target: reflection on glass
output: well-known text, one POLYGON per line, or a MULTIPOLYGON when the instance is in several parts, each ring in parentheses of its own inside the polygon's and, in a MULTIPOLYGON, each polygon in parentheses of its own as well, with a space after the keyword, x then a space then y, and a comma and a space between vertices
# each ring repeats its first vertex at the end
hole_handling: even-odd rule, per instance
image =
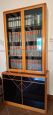
POLYGON ((40 51, 41 51, 42 47, 42 39, 40 38, 38 39, 37 40, 37 50, 40 51))

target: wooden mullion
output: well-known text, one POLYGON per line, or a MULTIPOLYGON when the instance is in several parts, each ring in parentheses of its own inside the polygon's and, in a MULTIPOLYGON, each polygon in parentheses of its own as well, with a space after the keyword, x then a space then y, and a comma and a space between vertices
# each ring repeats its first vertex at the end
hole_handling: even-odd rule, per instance
POLYGON ((6 67, 8 71, 9 66, 8 53, 8 43, 7 39, 8 41, 7 36, 7 26, 6 21, 6 17, 5 13, 3 13, 4 19, 4 32, 5 40, 5 44, 6 56, 6 67))
POLYGON ((24 10, 22 10, 21 13, 21 27, 22 39, 22 66, 23 70, 26 70, 26 62, 25 49, 25 36, 24 23, 24 10))

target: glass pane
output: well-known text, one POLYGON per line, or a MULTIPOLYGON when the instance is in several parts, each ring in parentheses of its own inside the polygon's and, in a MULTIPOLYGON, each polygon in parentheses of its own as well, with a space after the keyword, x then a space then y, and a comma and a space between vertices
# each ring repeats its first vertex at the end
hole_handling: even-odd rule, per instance
POLYGON ((9 62, 9 67, 12 68, 16 68, 21 69, 22 67, 22 46, 21 33, 21 15, 19 11, 18 13, 8 14, 7 17, 7 24, 8 38, 8 48, 9 62))
POLYGON ((26 69, 29 70, 42 71, 42 8, 35 8, 37 9, 27 10, 25 12, 25 39, 26 43, 25 41, 26 49, 26 64, 27 62, 26 66, 27 65, 26 69))

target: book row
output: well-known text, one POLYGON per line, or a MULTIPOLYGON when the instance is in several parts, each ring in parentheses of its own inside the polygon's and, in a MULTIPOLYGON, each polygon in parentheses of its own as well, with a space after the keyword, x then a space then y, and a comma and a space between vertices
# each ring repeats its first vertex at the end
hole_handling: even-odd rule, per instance
POLYGON ((29 56, 34 56, 41 57, 42 56, 42 52, 40 51, 35 50, 31 49, 33 50, 26 50, 26 55, 29 56))
MULTIPOLYGON (((9 53, 9 55, 13 56, 16 55, 14 56, 19 56, 20 55, 21 56, 22 55, 22 51, 21 46, 10 46, 9 53)), ((43 51, 39 50, 34 49, 34 47, 31 48, 30 46, 27 50, 26 48, 26 55, 29 56, 37 56, 41 57, 42 56, 42 52, 43 51), (29 49, 30 48, 32 49, 29 49)), ((35 48, 36 48, 36 47, 35 46, 35 48)))
MULTIPOLYGON (((41 70, 42 66, 41 65, 41 60, 37 61, 39 60, 32 61, 28 60, 27 63, 27 69, 30 70, 38 70, 36 71, 41 70)), ((10 62, 11 69, 12 68, 22 68, 22 61, 20 60, 11 59, 10 62)))
POLYGON ((43 39, 42 38, 42 30, 33 30, 31 31, 26 31, 25 34, 26 41, 35 41, 39 38, 43 39))
POLYGON ((22 54, 21 46, 15 46, 17 47, 13 46, 10 46, 9 55, 12 56, 21 56, 22 54))
POLYGON ((8 36, 10 44, 12 42, 21 42, 21 32, 11 32, 13 33, 9 32, 8 31, 8 36))
MULTIPOLYGON (((42 40, 42 31, 40 30, 34 30, 32 31, 26 31, 25 33, 25 37, 27 44, 28 42, 29 41, 38 41, 36 40, 41 38, 42 40)), ((21 42, 21 37, 22 39, 21 32, 8 32, 9 43, 10 42, 21 42)))
POLYGON ((40 64, 42 63, 41 60, 27 60, 27 69, 34 70, 41 70, 42 65, 40 64))
POLYGON ((10 18, 12 17, 8 18, 8 28, 20 28, 21 26, 21 17, 19 16, 15 17, 10 18))
POLYGON ((40 13, 38 14, 36 13, 32 15, 27 14, 29 15, 25 15, 25 26, 35 25, 36 26, 40 26, 42 23, 42 14, 40 13))
POLYGON ((10 59, 10 67, 13 68, 22 68, 22 60, 10 59))

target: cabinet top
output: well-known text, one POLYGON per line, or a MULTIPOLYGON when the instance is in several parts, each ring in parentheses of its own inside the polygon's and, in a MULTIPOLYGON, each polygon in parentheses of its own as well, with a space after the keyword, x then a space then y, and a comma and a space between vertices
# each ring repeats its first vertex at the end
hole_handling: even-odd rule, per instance
POLYGON ((23 77, 21 76, 26 77, 32 77, 43 78, 47 78, 48 74, 48 70, 47 69, 46 74, 42 75, 43 74, 39 75, 33 74, 24 73, 12 72, 8 71, 2 72, 2 75, 10 75, 19 76, 23 77))
POLYGON ((16 12, 29 9, 37 8, 42 7, 46 7, 46 3, 41 3, 43 4, 36 4, 31 6, 23 7, 11 10, 5 11, 4 10, 3 14, 7 14, 16 12))

